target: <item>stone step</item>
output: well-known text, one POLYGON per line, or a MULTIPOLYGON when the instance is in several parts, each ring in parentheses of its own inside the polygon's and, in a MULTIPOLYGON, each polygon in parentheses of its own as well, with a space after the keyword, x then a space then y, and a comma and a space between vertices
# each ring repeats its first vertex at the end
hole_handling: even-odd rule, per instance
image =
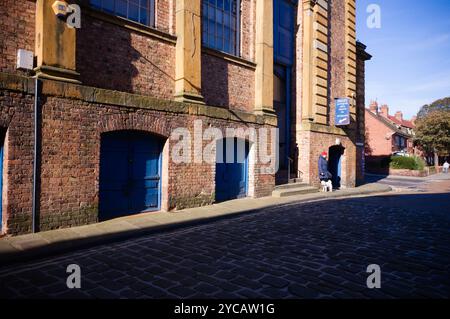
POLYGON ((272 192, 272 196, 275 197, 285 197, 299 195, 319 192, 319 189, 315 187, 306 185, 308 186, 302 186, 293 188, 281 189, 276 189, 272 192))
POLYGON ((275 186, 275 190, 282 190, 296 188, 310 186, 310 185, 306 183, 299 182, 297 183, 292 183, 279 185, 275 186))

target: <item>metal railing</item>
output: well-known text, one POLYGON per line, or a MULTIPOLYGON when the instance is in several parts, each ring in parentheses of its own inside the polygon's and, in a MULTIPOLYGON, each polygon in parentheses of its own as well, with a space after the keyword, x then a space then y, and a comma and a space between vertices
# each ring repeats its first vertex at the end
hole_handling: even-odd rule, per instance
MULTIPOLYGON (((288 179, 288 184, 291 178, 291 164, 295 163, 294 162, 294 159, 290 158, 292 157, 287 156, 288 162, 288 175, 287 173, 288 179)), ((297 169, 297 178, 302 178, 303 172, 297 169)))

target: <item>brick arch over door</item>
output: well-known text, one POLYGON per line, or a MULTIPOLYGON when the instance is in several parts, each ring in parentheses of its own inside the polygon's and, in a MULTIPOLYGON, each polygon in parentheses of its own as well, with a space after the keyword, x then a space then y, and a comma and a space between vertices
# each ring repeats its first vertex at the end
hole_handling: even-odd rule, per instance
POLYGON ((162 153, 161 182, 161 210, 168 210, 168 206, 169 176, 168 172, 169 168, 169 138, 172 131, 172 128, 169 122, 162 117, 156 115, 143 114, 139 112, 134 113, 120 114, 104 114, 98 123, 97 132, 98 147, 97 156, 97 178, 96 182, 97 198, 97 204, 99 199, 100 175, 100 145, 101 137, 103 133, 122 131, 131 131, 147 133, 156 137, 160 137, 164 141, 164 145, 162 153))
POLYGON ((106 115, 99 121, 98 130, 99 135, 103 133, 114 131, 126 130, 130 130, 143 131, 149 133, 158 135, 167 138, 169 137, 172 129, 166 120, 160 116, 156 115, 146 115, 139 113, 130 113, 128 114, 116 114, 106 115))

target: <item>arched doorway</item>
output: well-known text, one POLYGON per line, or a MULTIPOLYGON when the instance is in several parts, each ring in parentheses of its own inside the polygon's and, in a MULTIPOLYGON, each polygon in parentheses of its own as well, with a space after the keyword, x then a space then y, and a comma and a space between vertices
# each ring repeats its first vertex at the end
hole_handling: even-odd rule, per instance
POLYGON ((160 210, 161 200, 161 166, 164 141, 161 137, 148 133, 137 131, 115 131, 102 134, 101 138, 100 157, 99 209, 99 220, 105 220, 146 211, 160 210))
POLYGON ((342 156, 344 153, 345 148, 343 146, 339 145, 334 145, 329 148, 328 170, 333 175, 332 180, 333 188, 337 189, 341 187, 342 171, 342 156))
POLYGON ((228 200, 246 197, 248 189, 248 165, 249 143, 245 140, 233 138, 217 140, 216 161, 215 190, 215 196, 216 202, 220 202, 228 200))

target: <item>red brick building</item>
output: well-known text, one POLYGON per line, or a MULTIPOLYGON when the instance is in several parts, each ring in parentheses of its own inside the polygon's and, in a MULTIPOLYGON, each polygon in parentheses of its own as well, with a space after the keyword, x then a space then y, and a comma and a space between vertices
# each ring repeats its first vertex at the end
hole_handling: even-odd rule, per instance
POLYGON ((66 15, 58 17, 53 10, 54 0, 0 0, 0 117, 2 166, 1 185, 1 234, 18 234, 93 223, 99 220, 144 211, 166 211, 211 204, 216 201, 247 196, 256 197, 271 195, 277 177, 279 182, 287 182, 287 171, 313 185, 317 184, 317 160, 323 149, 334 153, 336 166, 343 187, 351 187, 363 178, 364 112, 364 62, 370 58, 363 45, 356 43, 355 24, 355 0, 290 1, 238 0, 228 1, 174 0, 120 1, 91 0, 67 1, 66 15), (207 128, 217 129, 225 135, 226 129, 235 128, 234 138, 246 141, 244 163, 235 164, 209 163, 205 161, 177 162, 171 157, 178 142, 171 137, 180 128, 188 129, 189 156, 200 146, 207 147, 212 141, 202 138, 207 128), (269 131, 267 153, 273 155, 274 146, 280 146, 279 172, 271 171, 277 160, 261 163, 258 140, 252 140, 246 133, 249 129, 269 131), (350 123, 343 127, 335 124, 335 98, 348 98, 350 123), (30 51, 34 63, 31 70, 17 69, 17 53, 19 49, 30 51), (69 17, 78 12, 81 18, 81 29, 69 25, 69 17), (279 145, 272 142, 272 128, 280 128, 279 145))
POLYGON ((377 102, 373 101, 366 111, 366 152, 367 156, 377 157, 378 156, 389 156, 396 152, 403 152, 410 155, 416 155, 416 151, 413 142, 415 125, 414 124, 415 118, 408 121, 404 119, 401 111, 397 111, 394 116, 389 114, 389 108, 386 104, 379 107, 377 102))

